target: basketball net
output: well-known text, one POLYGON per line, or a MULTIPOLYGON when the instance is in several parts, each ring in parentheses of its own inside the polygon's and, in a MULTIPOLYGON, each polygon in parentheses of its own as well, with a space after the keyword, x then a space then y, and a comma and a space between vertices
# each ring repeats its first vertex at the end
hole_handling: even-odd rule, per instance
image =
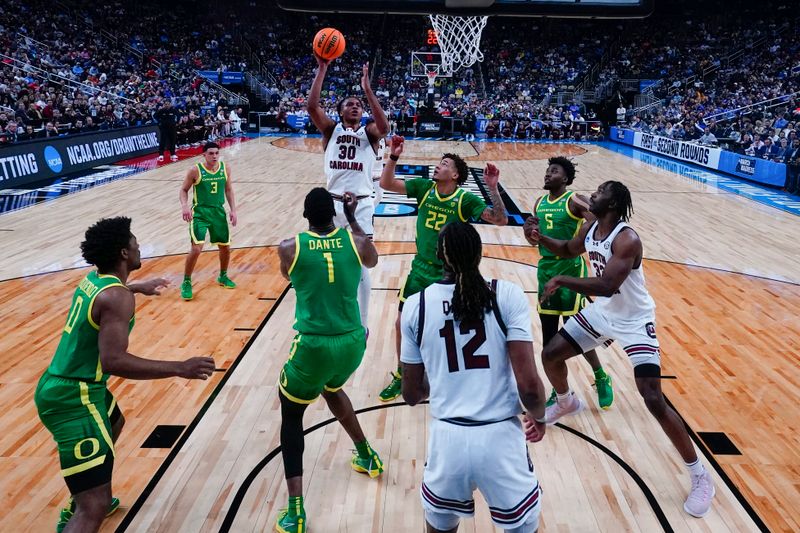
POLYGON ((438 42, 442 52, 442 66, 445 71, 455 72, 462 67, 468 67, 477 62, 483 62, 484 56, 480 49, 480 43, 482 32, 487 22, 488 16, 466 17, 432 14, 428 16, 437 35, 438 42))
POLYGON ((433 90, 435 86, 435 81, 438 75, 438 71, 429 71, 425 74, 427 74, 428 82, 428 86, 430 90, 433 90))

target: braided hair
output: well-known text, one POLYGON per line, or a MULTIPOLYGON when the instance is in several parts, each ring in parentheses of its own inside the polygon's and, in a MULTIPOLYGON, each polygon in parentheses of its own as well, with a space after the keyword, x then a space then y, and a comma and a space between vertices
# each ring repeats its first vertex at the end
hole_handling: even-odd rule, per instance
POLYGON ((633 214, 632 198, 629 190, 625 185, 618 181, 610 181, 605 184, 611 189, 612 199, 616 205, 616 210, 622 220, 627 222, 633 214))
POLYGON ((127 217, 103 218, 85 231, 85 239, 81 244, 82 255, 86 262, 97 267, 99 272, 104 273, 113 270, 122 259, 121 250, 129 248, 132 235, 131 230, 131 219, 127 217))
POLYGON ((456 284, 452 302, 452 309, 455 320, 462 322, 473 322, 482 320, 485 314, 492 309, 493 294, 488 284, 481 274, 479 268, 481 258, 482 246, 479 234, 470 224, 461 222, 451 222, 444 227, 440 233, 438 239, 439 254, 444 263, 445 269, 452 271, 455 275, 456 284))

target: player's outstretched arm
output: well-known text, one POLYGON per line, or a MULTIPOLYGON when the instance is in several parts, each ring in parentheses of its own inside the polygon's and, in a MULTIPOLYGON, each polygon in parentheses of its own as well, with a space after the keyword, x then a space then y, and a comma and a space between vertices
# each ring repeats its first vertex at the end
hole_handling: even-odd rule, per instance
POLYGON ((596 272, 597 277, 577 278, 566 276, 555 276, 545 286, 541 297, 545 298, 551 295, 560 287, 565 287, 576 292, 590 296, 597 296, 610 297, 614 295, 636 265, 641 263, 642 257, 642 244, 637 234, 630 230, 619 233, 612 243, 613 249, 613 255, 602 272, 596 272))
POLYGON ((396 178, 395 173, 397 162, 404 149, 404 137, 395 135, 390 139, 390 157, 385 163, 383 171, 379 182, 382 189, 404 195, 407 194, 406 185, 404 181, 396 178))
POLYGON ((493 163, 487 163, 484 172, 484 181, 486 184, 492 204, 491 208, 487 207, 481 215, 481 219, 498 226, 503 226, 507 224, 508 220, 504 204, 499 191, 499 170, 493 163))
POLYGON ((286 239, 281 242, 278 249, 278 253, 280 260, 280 270, 282 275, 285 279, 290 280, 289 271, 295 259, 296 253, 296 239, 292 238, 293 239, 286 239))
POLYGON ((367 125, 366 130, 371 143, 374 145, 389 134, 390 128, 389 122, 381 106, 377 97, 371 88, 369 77, 369 63, 364 63, 362 70, 361 84, 368 102, 374 121, 367 125))
POLYGON ((100 362, 103 372, 125 378, 145 380, 179 376, 189 379, 207 379, 213 372, 215 367, 213 359, 209 357, 196 357, 181 361, 164 361, 144 359, 128 353, 129 322, 134 312, 135 302, 132 293, 124 288, 112 287, 102 292, 95 300, 92 312, 92 318, 99 326, 98 344, 100 355, 100 362))
POLYGON ((179 191, 179 199, 181 206, 182 216, 183 220, 188 222, 192 220, 192 212, 188 200, 188 193, 199 178, 199 171, 197 167, 193 165, 192 167, 188 169, 179 191))
POLYGON ((236 202, 232 180, 232 171, 226 163, 226 174, 225 197, 229 205, 230 211, 229 218, 233 227, 237 226, 238 219, 236 202))
POLYGON ((356 195, 350 192, 343 193, 343 210, 346 218, 350 226, 353 237, 362 265, 368 268, 372 268, 377 265, 379 255, 371 238, 368 237, 360 226, 355 215, 358 202, 356 195))
POLYGON ((149 296, 161 294, 160 290, 165 287, 169 286, 169 281, 163 278, 155 278, 149 280, 138 282, 131 282, 127 283, 127 286, 130 291, 135 294, 137 293, 149 296))
POLYGON ((584 223, 575 237, 570 240, 564 240, 554 239, 541 234, 538 223, 538 218, 534 217, 529 217, 522 228, 526 239, 530 244, 535 245, 540 244, 561 258, 573 258, 578 256, 585 252, 584 240, 587 233, 591 226, 591 223, 584 223))
POLYGON ((326 146, 335 126, 335 122, 327 115, 320 105, 321 90, 330 60, 325 60, 314 53, 318 66, 316 74, 311 87, 308 99, 307 106, 310 118, 317 128, 323 134, 323 145, 326 146))

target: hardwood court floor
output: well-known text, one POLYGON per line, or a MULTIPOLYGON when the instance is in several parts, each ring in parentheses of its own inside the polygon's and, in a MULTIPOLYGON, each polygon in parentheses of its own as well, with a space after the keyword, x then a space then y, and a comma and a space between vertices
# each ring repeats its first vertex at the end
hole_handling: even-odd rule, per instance
MULTIPOLYGON (((124 506, 103 528, 111 532, 137 501, 128 531, 247 531, 268 529, 286 498, 279 455, 257 471, 258 463, 277 445, 279 421, 274 384, 290 343, 294 295, 279 276, 273 244, 303 227, 296 206, 309 187, 317 183, 321 161, 258 139, 223 153, 235 172, 241 222, 234 232, 235 251, 231 271, 240 287, 230 292, 215 286, 216 252, 203 254, 195 278, 197 299, 189 304, 179 300, 176 286, 160 297, 139 298, 131 351, 141 356, 175 359, 212 353, 223 370, 206 382, 112 380, 111 385, 128 421, 118 446, 114 489, 124 506), (194 425, 179 450, 142 449, 142 443, 158 424, 194 425), (169 454, 174 456, 145 498, 138 499, 169 454), (242 485, 252 471, 251 486, 242 485)), ((645 244, 648 284, 658 305, 658 329, 664 353, 665 393, 695 432, 724 432, 743 454, 713 458, 773 531, 800 530, 800 456, 794 442, 798 433, 798 382, 800 291, 795 263, 787 253, 800 226, 796 218, 589 145, 580 145, 578 188, 587 190, 614 176, 631 185, 637 212, 633 221, 645 244), (715 223, 720 214, 730 213, 724 225, 715 223), (772 281, 736 272, 795 282, 772 281)), ((137 277, 165 275, 179 282, 186 242, 185 226, 179 221, 176 193, 186 161, 0 218, 10 255, 0 262, 1 353, 5 361, 0 374, 0 485, 9 499, 0 529, 51 530, 66 495, 50 436, 37 420, 31 394, 54 349, 72 291, 86 269, 60 270, 77 264, 77 247, 85 227, 101 216, 130 213, 145 255, 151 257, 137 277)), ((422 531, 422 516, 417 490, 425 455, 426 407, 395 406, 365 413, 361 418, 367 434, 388 465, 381 480, 369 480, 348 470, 350 442, 335 423, 308 434, 306 448, 306 495, 312 531, 422 531)), ((614 378, 617 396, 613 410, 601 413, 594 407, 563 424, 607 447, 639 475, 675 531, 752 531, 756 526, 716 474, 718 493, 711 515, 702 520, 689 519, 680 508, 688 483, 683 466, 638 399, 628 364, 615 347, 600 353, 614 378)), ((544 488, 543 531, 650 531, 662 529, 657 515, 635 480, 605 452, 565 429, 553 428, 531 452, 544 488)), ((398 288, 413 253, 413 218, 378 219, 376 230, 383 256, 374 273, 370 339, 365 361, 347 388, 357 409, 373 407, 394 360, 391 330, 398 288)), ((536 252, 523 244, 520 228, 481 227, 485 247, 484 273, 517 282, 534 292, 536 252)), ((538 193, 545 163, 536 145, 516 145, 520 160, 502 160, 495 145, 475 143, 475 167, 481 159, 501 160, 501 180, 521 208, 529 210, 538 193)), ((572 385, 594 406, 586 365, 572 362, 572 385)), ((306 427, 330 419, 329 412, 320 401, 308 410, 306 427)), ((484 506, 461 531, 491 531, 484 506)), ((451 149, 446 143, 425 143, 424 156, 451 149)), ((534 314, 535 338, 541 333, 534 314)))

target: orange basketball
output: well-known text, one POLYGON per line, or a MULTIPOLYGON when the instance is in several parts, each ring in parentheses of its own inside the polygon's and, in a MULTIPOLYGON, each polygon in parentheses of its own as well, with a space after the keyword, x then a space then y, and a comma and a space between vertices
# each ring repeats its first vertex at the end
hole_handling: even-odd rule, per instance
POLYGON ((345 49, 345 38, 339 30, 332 28, 322 28, 315 36, 312 44, 314 52, 323 59, 330 60, 337 58, 342 55, 345 49))

